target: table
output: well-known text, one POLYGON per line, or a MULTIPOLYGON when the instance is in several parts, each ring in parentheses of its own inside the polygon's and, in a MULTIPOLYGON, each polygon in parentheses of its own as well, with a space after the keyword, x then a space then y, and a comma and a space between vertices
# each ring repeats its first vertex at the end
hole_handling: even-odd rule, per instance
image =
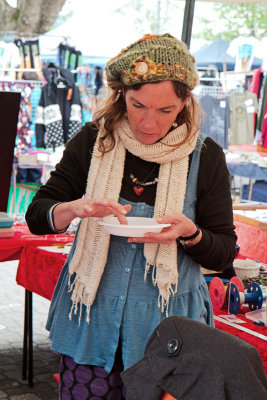
MULTIPOLYGON (((51 298, 51 294, 54 288, 57 273, 59 274, 63 266, 66 256, 62 257, 62 255, 47 252, 39 248, 33 247, 32 246, 24 249, 19 262, 17 277, 17 282, 27 289, 32 291, 49 299, 51 298), (32 271, 29 275, 28 271, 32 271), (46 282, 45 286, 42 284, 46 282), (37 278, 35 281, 35 275, 37 278)), ((261 356, 266 373, 267 375, 267 349, 266 342, 258 338, 252 337, 248 334, 226 325, 218 322, 216 322, 216 327, 227 332, 232 333, 250 343, 257 348, 261 356)), ((242 324, 262 334, 267 335, 267 327, 262 327, 254 325, 250 320, 245 319, 247 324, 242 324)), ((224 313, 221 309, 218 315, 224 313)))
POLYGON ((37 235, 31 234, 26 224, 26 223, 22 224, 14 225, 13 227, 15 230, 14 236, 9 238, 0 238, 0 262, 4 261, 19 260, 20 256, 23 249, 28 246, 33 246, 52 245, 55 243, 68 243, 73 241, 73 236, 67 234, 37 235))
POLYGON ((58 253, 49 251, 33 246, 28 246, 23 249, 18 266, 16 278, 17 283, 29 291, 39 295, 49 300, 52 298, 54 288, 56 284, 63 265, 67 258, 67 254, 58 253))
MULTIPOLYGON (((36 287, 38 286, 39 294, 44 297, 51 299, 54 288, 64 261, 64 256, 59 254, 57 258, 60 262, 60 269, 50 268, 49 276, 48 278, 45 270, 46 266, 44 257, 38 258, 38 267, 35 271, 31 269, 33 263, 29 261, 32 253, 39 246, 48 245, 72 243, 74 238, 72 235, 65 234, 45 235, 35 235, 31 234, 26 224, 14 225, 15 232, 13 237, 0 239, 0 262, 13 260, 22 259, 21 264, 28 267, 18 268, 17 279, 19 284, 21 284, 25 289, 24 322, 23 351, 22 377, 25 381, 28 377, 28 385, 32 387, 32 377, 33 379, 32 366, 33 355, 32 348, 32 296, 33 288, 30 283, 36 282, 36 287), (39 271, 41 278, 39 281, 37 278, 39 271), (30 247, 32 252, 27 252, 30 247), (41 272, 41 265, 43 269, 41 272)), ((50 267, 54 267, 53 260, 50 259, 50 267)))
POLYGON ((243 257, 248 258, 259 261, 263 263, 267 264, 267 231, 251 225, 241 222, 234 220, 234 223, 236 227, 236 233, 238 237, 237 243, 240 245, 240 253, 243 257))
POLYGON ((23 352, 22 375, 23 379, 28 379, 28 385, 33 386, 33 333, 32 322, 33 318, 32 309, 32 292, 49 300, 51 300, 55 286, 62 268, 67 258, 67 254, 63 254, 59 252, 51 252, 35 246, 28 246, 23 248, 20 258, 17 271, 16 279, 17 283, 25 288, 25 304, 24 327, 23 352))

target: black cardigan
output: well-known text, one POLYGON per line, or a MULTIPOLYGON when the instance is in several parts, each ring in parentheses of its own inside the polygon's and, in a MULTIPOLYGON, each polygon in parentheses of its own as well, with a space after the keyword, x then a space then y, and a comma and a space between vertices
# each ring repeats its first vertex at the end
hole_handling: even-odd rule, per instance
MULTIPOLYGON (((196 222, 202 230, 202 238, 199 243, 185 250, 194 260, 206 268, 219 271, 231 265, 235 256, 236 235, 234 229, 229 174, 222 148, 210 138, 206 138, 201 151, 197 188, 196 222)), ((35 234, 46 234, 53 233, 48 223, 48 211, 52 205, 58 202, 66 202, 81 198, 85 194, 88 171, 90 166, 91 156, 97 133, 92 124, 88 123, 68 142, 61 161, 52 173, 46 184, 41 187, 35 195, 26 213, 26 220, 31 232, 35 234)), ((151 181, 158 176, 159 165, 145 161, 127 152, 126 157, 123 181, 120 196, 127 200, 136 202, 141 201, 154 206, 156 190, 156 185, 146 187, 142 197, 137 197, 133 190, 133 184, 128 174, 133 173, 141 182, 149 175, 151 181)))

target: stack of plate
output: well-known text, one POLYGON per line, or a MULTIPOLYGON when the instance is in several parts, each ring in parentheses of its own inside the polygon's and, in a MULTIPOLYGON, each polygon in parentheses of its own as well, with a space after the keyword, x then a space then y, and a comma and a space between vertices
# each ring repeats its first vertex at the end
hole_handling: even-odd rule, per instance
POLYGON ((13 237, 14 235, 14 230, 13 226, 14 222, 14 217, 13 217, 8 214, 4 212, 0 212, 0 238, 13 237))

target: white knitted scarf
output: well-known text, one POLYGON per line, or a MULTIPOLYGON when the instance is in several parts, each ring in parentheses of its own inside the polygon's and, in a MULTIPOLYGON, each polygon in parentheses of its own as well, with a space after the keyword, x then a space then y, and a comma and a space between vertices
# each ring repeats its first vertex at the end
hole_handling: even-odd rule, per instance
MULTIPOLYGON (((170 214, 183 211, 189 161, 189 155, 195 148, 197 137, 196 134, 190 143, 186 142, 177 148, 169 146, 181 142, 185 137, 187 129, 185 124, 172 131, 159 142, 149 145, 142 144, 136 139, 129 126, 128 120, 124 120, 114 132, 115 142, 114 148, 102 156, 98 149, 101 132, 99 134, 95 144, 88 176, 85 198, 103 198, 119 200, 124 169, 126 149, 133 154, 144 160, 159 163, 160 165, 154 212, 154 217, 170 214)), ((72 259, 70 263, 70 276, 75 272, 75 278, 70 288, 72 292, 72 306, 69 317, 71 318, 72 310, 76 315, 80 305, 80 318, 82 311, 82 303, 87 307, 87 322, 90 322, 90 308, 94 301, 105 266, 109 249, 110 235, 105 229, 96 222, 97 218, 90 217, 82 219, 77 239, 77 245, 72 259)), ((177 254, 177 243, 167 244, 145 243, 144 248, 144 255, 146 259, 146 265, 144 273, 145 279, 149 269, 153 265, 153 283, 159 288, 159 306, 162 312, 166 309, 167 316, 170 295, 177 291, 178 277, 177 254)))

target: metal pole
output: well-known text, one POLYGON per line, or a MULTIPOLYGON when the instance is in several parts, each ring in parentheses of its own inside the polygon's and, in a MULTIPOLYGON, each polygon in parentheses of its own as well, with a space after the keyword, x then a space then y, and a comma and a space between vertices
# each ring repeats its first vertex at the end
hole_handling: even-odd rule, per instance
POLYGON ((182 33, 182 41, 186 44, 189 49, 190 47, 191 37, 193 21, 195 2, 195 0, 186 0, 184 14, 183 26, 182 33))

